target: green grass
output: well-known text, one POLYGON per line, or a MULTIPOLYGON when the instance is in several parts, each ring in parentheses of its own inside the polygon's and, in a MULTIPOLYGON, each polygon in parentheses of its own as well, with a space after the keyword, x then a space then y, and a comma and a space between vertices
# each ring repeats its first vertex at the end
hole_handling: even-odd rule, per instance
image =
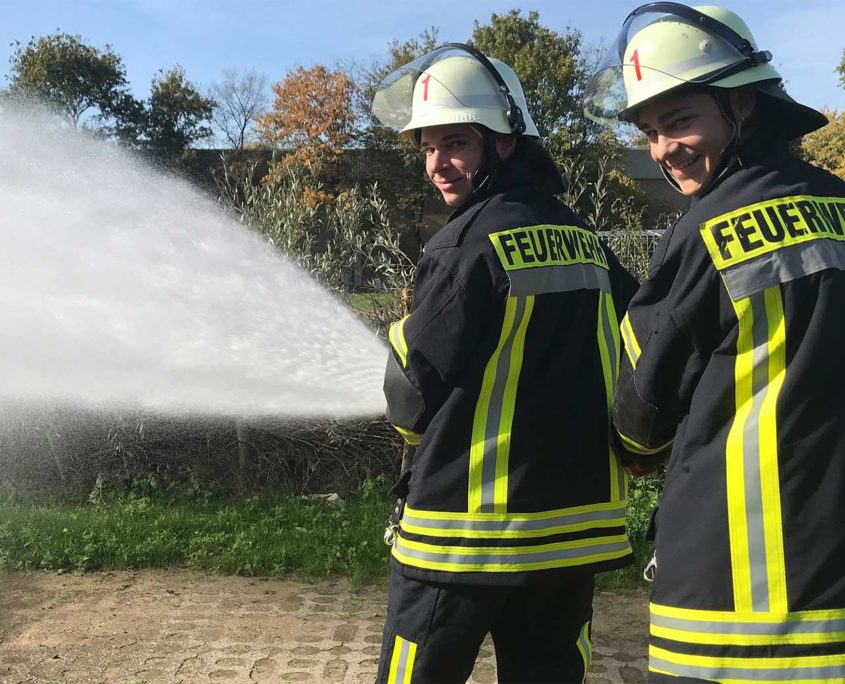
POLYGON ((357 311, 366 312, 373 311, 376 306, 387 306, 394 303, 398 300, 398 296, 390 293, 380 292, 378 293, 355 293, 348 295, 348 300, 351 307, 357 311))
POLYGON ((0 567, 8 569, 52 571, 155 568, 184 566, 217 573, 256 576, 295 575, 308 581, 335 575, 347 575, 355 586, 386 576, 388 549, 380 540, 390 506, 384 484, 370 483, 333 504, 294 497, 257 496, 237 503, 218 496, 194 497, 172 492, 149 495, 132 492, 105 497, 91 504, 32 503, 0 502, 0 567))
MULTIPOLYGON (((355 587, 387 577, 389 549, 380 540, 392 502, 383 481, 370 481, 335 504, 293 496, 260 495, 238 502, 194 481, 165 485, 151 475, 121 489, 110 489, 99 482, 86 503, 22 501, 10 490, 0 493, 0 569, 49 571, 187 567, 216 573, 255 576, 293 576, 310 581, 337 575, 347 576, 355 587)), ((630 588, 642 585, 641 570, 651 553, 643 538, 647 514, 659 490, 659 480, 642 479, 632 485, 632 507, 627 520, 638 562, 633 567, 599 575, 599 588, 630 588)))

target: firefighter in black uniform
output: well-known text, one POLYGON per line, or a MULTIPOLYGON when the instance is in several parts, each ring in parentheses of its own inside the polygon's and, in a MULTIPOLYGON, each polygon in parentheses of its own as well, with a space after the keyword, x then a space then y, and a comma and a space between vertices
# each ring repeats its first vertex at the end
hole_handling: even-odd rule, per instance
POLYGON ((614 421, 631 457, 646 465, 671 453, 657 524, 655 577, 650 608, 650 681, 781 682, 845 682, 845 220, 845 182, 791 155, 787 142, 826 124, 824 115, 788 97, 768 52, 759 50, 746 24, 732 12, 713 6, 694 8, 663 2, 642 6, 628 17, 606 68, 597 72, 587 98, 587 115, 602 119, 614 114, 635 124, 648 137, 651 153, 671 184, 692 199, 690 208, 663 236, 650 265, 650 275, 632 301, 621 328, 625 352, 613 407, 614 421))
POLYGON ((508 66, 464 46, 450 44, 389 75, 374 99, 373 110, 382 121, 411 135, 425 155, 427 173, 453 211, 446 225, 429 241, 418 265, 412 313, 389 328, 391 352, 384 382, 390 420, 409 443, 418 445, 408 484, 407 504, 388 535, 392 551, 388 610, 378 682, 464 682, 469 677, 482 640, 489 631, 496 646, 499 682, 582 682, 591 658, 590 627, 594 572, 628 565, 632 554, 624 529, 628 481, 610 441, 610 404, 621 352, 617 322, 637 284, 583 222, 553 195, 563 190, 560 174, 540 144, 517 77, 508 66))

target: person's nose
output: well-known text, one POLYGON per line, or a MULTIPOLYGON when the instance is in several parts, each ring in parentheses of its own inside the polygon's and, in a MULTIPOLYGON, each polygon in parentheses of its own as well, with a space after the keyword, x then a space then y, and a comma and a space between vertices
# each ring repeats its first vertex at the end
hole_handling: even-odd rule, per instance
POLYGON ((430 154, 429 159, 429 165, 432 172, 439 172, 449 167, 449 160, 448 155, 435 148, 430 154))
POLYGON ((676 140, 668 136, 658 134, 655 139, 651 144, 651 155, 654 161, 660 164, 667 162, 679 149, 679 145, 676 140))

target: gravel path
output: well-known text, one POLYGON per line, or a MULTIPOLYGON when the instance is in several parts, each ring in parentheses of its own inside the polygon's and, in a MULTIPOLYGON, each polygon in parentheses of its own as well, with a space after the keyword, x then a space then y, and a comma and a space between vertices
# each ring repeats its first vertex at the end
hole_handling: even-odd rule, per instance
MULTIPOLYGON (((354 594, 344 580, 308 584, 287 580, 216 576, 185 570, 114 572, 73 575, 0 573, 0 682, 12 684, 66 682, 93 684, 154 684, 310 682, 372 682, 376 671, 385 612, 386 586, 370 587, 354 594)), ((630 593, 598 592, 595 603, 594 658, 587 684, 639 684, 645 681, 647 637, 647 595, 643 590, 630 593)), ((470 682, 474 684, 496 683, 495 660, 491 643, 484 643, 470 682)))

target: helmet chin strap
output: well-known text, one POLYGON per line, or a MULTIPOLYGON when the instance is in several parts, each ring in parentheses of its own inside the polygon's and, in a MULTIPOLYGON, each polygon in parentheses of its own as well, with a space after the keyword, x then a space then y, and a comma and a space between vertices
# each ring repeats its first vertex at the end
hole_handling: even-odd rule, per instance
MULTIPOLYGON (((492 186, 495 180, 499 166, 501 162, 496 146, 496 139, 495 134, 485 128, 481 128, 480 132, 484 143, 484 150, 481 162, 472 177, 472 181, 473 191, 471 197, 472 199, 483 193, 492 186)), ((474 125, 474 130, 478 130, 474 125)))

